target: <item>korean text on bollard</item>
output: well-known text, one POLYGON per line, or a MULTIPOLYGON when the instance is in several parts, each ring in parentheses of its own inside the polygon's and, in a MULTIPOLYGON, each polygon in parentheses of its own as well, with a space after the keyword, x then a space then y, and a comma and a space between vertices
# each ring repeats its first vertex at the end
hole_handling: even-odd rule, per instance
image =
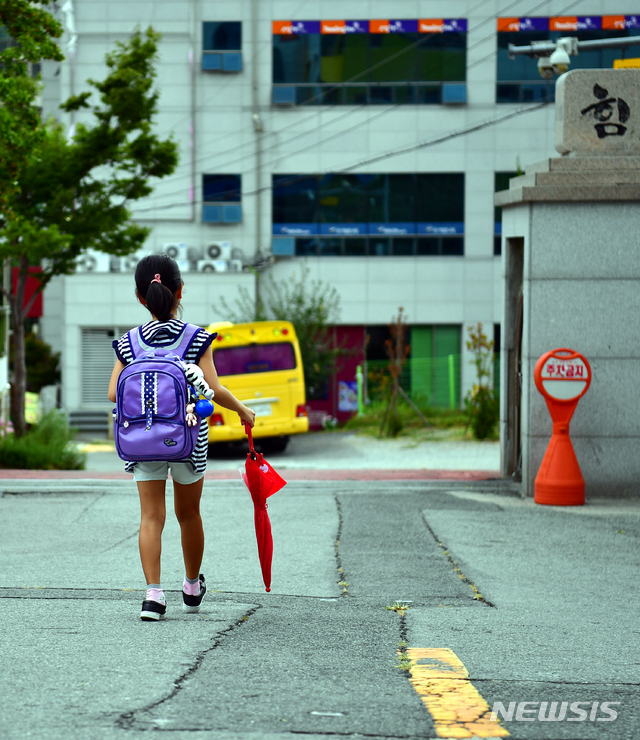
POLYGON ((545 353, 536 364, 534 374, 535 386, 544 397, 553 422, 552 436, 535 480, 534 491, 534 501, 540 504, 569 506, 585 504, 585 483, 573 447, 569 434, 570 421, 580 398, 586 393, 591 382, 591 368, 585 357, 571 349, 561 348, 545 353))

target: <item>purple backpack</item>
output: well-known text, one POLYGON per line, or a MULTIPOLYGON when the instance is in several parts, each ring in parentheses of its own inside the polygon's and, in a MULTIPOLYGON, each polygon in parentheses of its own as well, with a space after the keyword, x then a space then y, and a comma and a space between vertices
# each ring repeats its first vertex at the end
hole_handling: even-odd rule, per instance
POLYGON ((185 324, 183 330, 172 344, 161 348, 152 347, 143 341, 139 328, 129 331, 129 342, 134 359, 122 369, 117 382, 116 405, 114 412, 114 437, 118 455, 124 460, 133 462, 150 461, 171 461, 184 460, 190 457, 196 445, 201 424, 189 426, 186 420, 186 407, 192 395, 187 382, 182 361, 199 330, 195 325, 185 324))

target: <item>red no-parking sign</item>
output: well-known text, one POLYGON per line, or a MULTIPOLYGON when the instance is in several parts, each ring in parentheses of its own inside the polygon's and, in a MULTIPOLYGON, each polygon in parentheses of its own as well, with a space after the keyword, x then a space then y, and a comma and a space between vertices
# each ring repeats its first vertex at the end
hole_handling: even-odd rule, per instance
POLYGON ((563 505, 577 505, 584 504, 585 496, 585 483, 569 435, 569 424, 579 400, 587 391, 591 383, 592 375, 590 364, 584 356, 573 350, 565 348, 559 348, 550 351, 541 356, 535 366, 534 379, 537 388, 544 397, 553 422, 552 436, 535 481, 534 492, 534 500, 540 504, 563 505))

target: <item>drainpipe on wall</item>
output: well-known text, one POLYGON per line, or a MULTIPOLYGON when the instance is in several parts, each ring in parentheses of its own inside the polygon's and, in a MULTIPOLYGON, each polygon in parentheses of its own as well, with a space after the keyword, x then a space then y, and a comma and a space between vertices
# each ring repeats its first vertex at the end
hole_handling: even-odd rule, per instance
POLYGON ((195 200, 196 174, 195 141, 196 94, 195 73, 195 55, 197 32, 196 9, 196 0, 192 0, 190 8, 191 22, 190 37, 191 35, 191 47, 189 53, 191 93, 190 128, 189 132, 190 136, 190 155, 191 179, 189 195, 189 199, 191 206, 191 210, 190 221, 194 222, 196 217, 196 204, 195 200))
MULTIPOLYGON (((263 125, 259 111, 258 84, 258 0, 252 0, 252 41, 253 45, 252 66, 252 116, 254 128, 256 147, 255 153, 256 157, 255 176, 255 252, 254 263, 259 265, 262 261, 261 234, 262 211, 261 207, 262 171, 262 141, 263 125)), ((256 310, 259 304, 260 296, 260 277, 256 274, 256 310)))
MULTIPOLYGON (((60 10, 65 16, 65 27, 70 37, 66 47, 69 54, 70 62, 70 95, 75 96, 75 74, 77 41, 78 37, 75 24, 75 14, 72 0, 67 0, 60 10)), ((75 132, 75 111, 70 111, 70 126, 68 134, 69 140, 73 139, 75 132)))

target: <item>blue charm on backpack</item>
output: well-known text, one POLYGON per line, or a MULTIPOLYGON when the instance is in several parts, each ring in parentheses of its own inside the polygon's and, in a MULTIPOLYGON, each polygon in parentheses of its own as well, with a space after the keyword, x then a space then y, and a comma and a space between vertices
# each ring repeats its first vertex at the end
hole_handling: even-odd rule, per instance
POLYGON ((114 437, 118 454, 123 460, 135 462, 150 461, 171 461, 184 460, 190 457, 197 443, 201 420, 194 414, 188 414, 187 408, 191 403, 193 393, 186 378, 183 360, 200 328, 186 323, 181 333, 171 345, 159 349, 145 344, 138 327, 128 332, 133 361, 123 368, 118 379, 116 394, 116 409, 114 415, 114 437))

